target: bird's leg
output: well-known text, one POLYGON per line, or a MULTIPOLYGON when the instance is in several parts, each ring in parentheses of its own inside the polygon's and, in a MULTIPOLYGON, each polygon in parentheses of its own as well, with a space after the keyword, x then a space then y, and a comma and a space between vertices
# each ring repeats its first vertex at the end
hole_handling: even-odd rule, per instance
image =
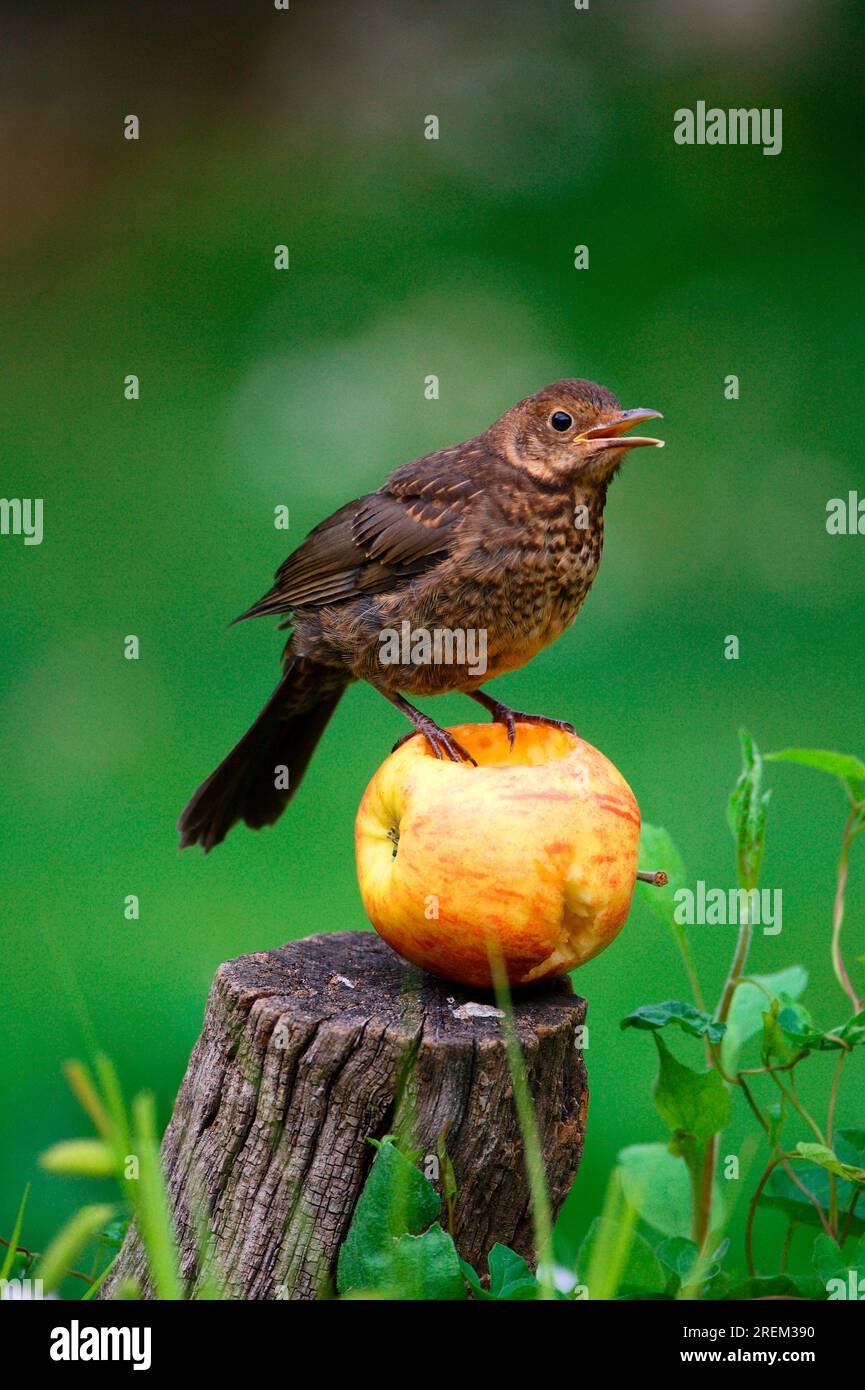
POLYGON ((517 722, 546 726, 572 734, 577 733, 570 723, 549 717, 517 711, 512 709, 481 690, 466 693, 491 713, 493 722, 502 723, 507 729, 510 748, 514 745, 517 722))
MULTIPOLYGON (((477 767, 475 759, 445 730, 439 727, 431 718, 415 708, 401 695, 382 692, 399 709, 404 713, 414 726, 414 730, 423 734, 436 758, 440 760, 445 756, 453 762, 465 761, 477 767)), ((408 733, 394 745, 393 752, 410 738, 414 737, 414 733, 408 733)))

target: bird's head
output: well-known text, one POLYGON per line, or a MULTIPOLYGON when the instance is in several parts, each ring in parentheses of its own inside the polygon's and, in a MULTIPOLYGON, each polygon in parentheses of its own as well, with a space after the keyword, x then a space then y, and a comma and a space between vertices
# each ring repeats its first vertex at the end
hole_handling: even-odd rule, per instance
POLYGON ((586 380, 565 378, 522 400, 505 412, 485 433, 490 445, 513 464, 546 483, 602 484, 609 480, 621 464, 626 450, 642 446, 663 447, 663 441, 655 438, 628 434, 631 429, 649 420, 662 418, 659 411, 642 408, 622 410, 616 398, 603 387, 586 380))

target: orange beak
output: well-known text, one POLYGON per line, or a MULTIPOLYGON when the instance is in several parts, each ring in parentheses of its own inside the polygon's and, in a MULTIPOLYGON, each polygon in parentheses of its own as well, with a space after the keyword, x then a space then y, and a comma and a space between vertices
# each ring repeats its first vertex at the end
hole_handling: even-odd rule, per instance
POLYGON ((664 447, 664 441, 653 437, 641 436, 632 436, 624 437, 626 432, 635 426, 650 420, 664 418, 659 411, 645 408, 635 408, 622 413, 611 420, 594 426, 575 437, 575 442, 590 443, 596 448, 631 448, 643 446, 664 447))

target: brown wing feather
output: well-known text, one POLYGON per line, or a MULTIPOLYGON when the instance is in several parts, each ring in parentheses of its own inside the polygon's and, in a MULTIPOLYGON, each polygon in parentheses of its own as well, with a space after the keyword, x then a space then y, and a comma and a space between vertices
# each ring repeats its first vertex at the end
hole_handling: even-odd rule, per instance
POLYGON ((481 488, 469 465, 478 455, 457 449, 427 456, 401 468, 382 489, 346 505, 313 529, 300 547, 289 556, 276 573, 274 586, 238 620, 269 613, 288 613, 297 607, 328 605, 365 594, 388 592, 406 579, 426 571, 446 557, 467 503, 481 488))

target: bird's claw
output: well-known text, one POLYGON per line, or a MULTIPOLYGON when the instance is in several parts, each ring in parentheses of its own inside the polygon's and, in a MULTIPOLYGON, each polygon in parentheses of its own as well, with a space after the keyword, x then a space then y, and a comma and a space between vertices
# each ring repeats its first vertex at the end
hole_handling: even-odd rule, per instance
POLYGON ((392 752, 396 752, 400 747, 419 733, 425 738, 437 760, 442 760, 444 753, 451 762, 466 762, 477 767, 477 762, 467 750, 446 730, 430 722, 406 734, 397 741, 393 747, 392 752))
POLYGON ((516 733, 516 726, 517 722, 540 726, 545 726, 576 736, 576 731, 573 725, 566 721, 545 716, 517 711, 503 705, 497 707, 492 713, 493 722, 503 724, 507 730, 510 749, 513 749, 516 733))
POLYGON ((392 747, 391 752, 394 753, 407 742, 416 736, 418 730, 413 730, 400 737, 392 747))
POLYGON ((425 735, 437 758, 442 759, 440 748, 444 750, 450 760, 454 762, 466 761, 477 768, 477 763, 471 754, 455 739, 444 729, 436 728, 435 733, 424 731, 425 735))

